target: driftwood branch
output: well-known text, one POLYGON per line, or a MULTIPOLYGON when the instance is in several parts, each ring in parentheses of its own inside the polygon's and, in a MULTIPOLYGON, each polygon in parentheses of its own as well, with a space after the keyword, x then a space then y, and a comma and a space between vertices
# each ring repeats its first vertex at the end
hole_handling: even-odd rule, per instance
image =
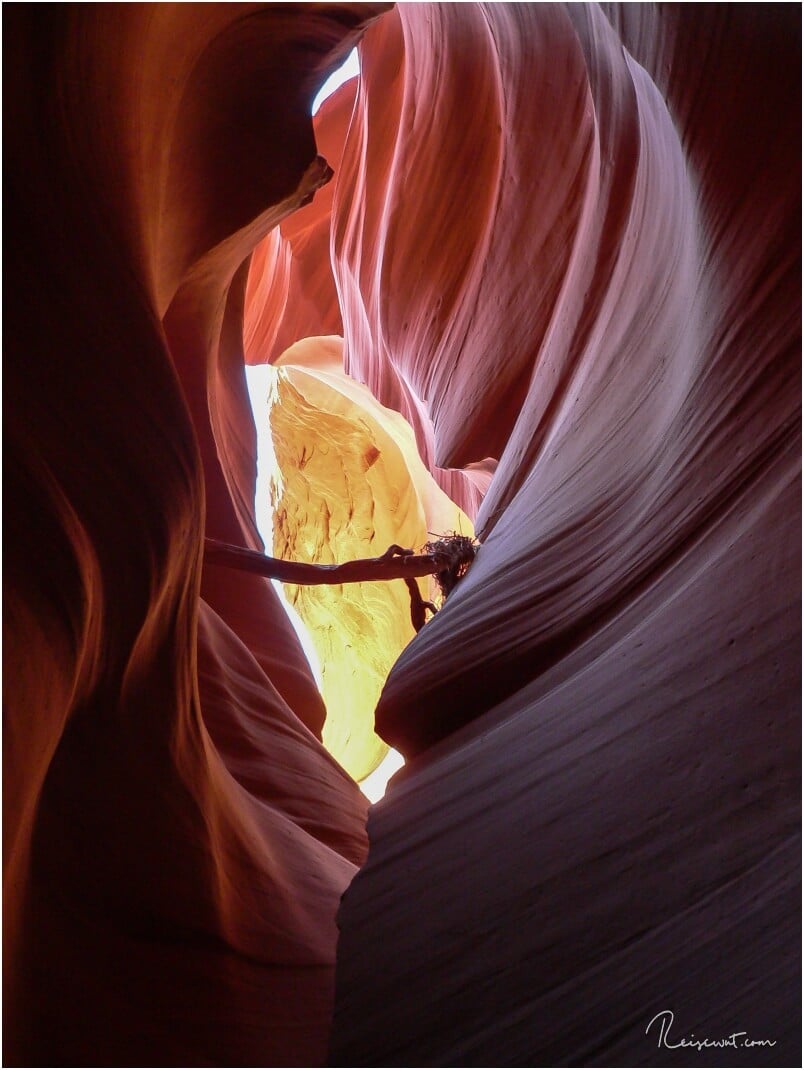
POLYGON ((288 583, 299 585, 335 584, 403 579, 407 584, 411 599, 411 620, 417 633, 426 621, 425 610, 435 611, 433 604, 423 600, 415 580, 421 577, 432 575, 438 577, 443 589, 442 577, 460 567, 462 576, 474 556, 473 540, 465 539, 467 547, 460 550, 460 563, 456 565, 456 551, 450 550, 448 541, 428 545, 425 553, 417 554, 412 550, 393 545, 380 557, 354 560, 340 564, 322 565, 287 561, 271 557, 255 551, 207 538, 204 543, 204 559, 206 564, 232 568, 288 583))
POLYGON ((336 584, 422 577, 435 574, 449 562, 445 556, 431 553, 417 554, 412 550, 393 545, 380 557, 354 560, 342 564, 322 565, 288 561, 275 558, 250 550, 207 538, 204 545, 205 563, 234 568, 291 584, 304 585, 336 584))

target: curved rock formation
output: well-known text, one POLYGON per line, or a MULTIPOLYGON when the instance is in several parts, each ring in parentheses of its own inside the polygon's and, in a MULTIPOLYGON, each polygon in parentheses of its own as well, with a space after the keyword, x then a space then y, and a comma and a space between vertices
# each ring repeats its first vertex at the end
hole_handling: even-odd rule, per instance
MULTIPOLYGON (((331 232, 333 205, 336 223, 345 214, 344 206, 359 219, 375 198, 383 196, 382 175, 372 160, 355 176, 353 154, 361 152, 352 138, 344 145, 348 129, 360 130, 360 112, 366 108, 365 90, 358 92, 354 80, 348 81, 324 102, 314 121, 318 143, 338 174, 335 182, 263 240, 253 255, 247 285, 245 331, 246 360, 252 364, 275 362, 287 347, 305 338, 342 333, 345 316, 347 345, 354 342, 356 316, 361 324, 365 309, 352 293, 358 271, 343 255, 341 235, 331 232)), ((414 428, 420 453, 445 492, 471 516, 475 515, 497 463, 491 456, 452 469, 440 469, 434 459, 432 417, 412 390, 407 375, 400 375, 382 359, 382 331, 364 340, 366 349, 377 347, 372 368, 345 360, 346 372, 367 385, 384 404, 400 412, 414 428), (385 377, 382 389, 372 375, 378 368, 385 377)), ((398 60, 385 36, 398 25, 394 19, 378 22, 380 67, 384 79, 398 60)), ((383 234, 378 234, 376 245, 366 229, 366 249, 354 254, 370 274, 372 260, 383 247, 383 234)), ((397 122, 384 83, 376 92, 385 122, 397 122)), ((400 308, 406 305, 408 297, 403 290, 398 296, 400 308)), ((428 226, 425 215, 420 225, 423 232, 428 226)))
POLYGON ((20 7, 5 13, 7 250, 5 460, 7 502, 5 604, 5 1060, 16 1065, 165 1064, 312 1065, 324 1058, 331 1011, 337 901, 365 853, 365 801, 317 740, 325 711, 299 644, 268 582, 200 568, 203 535, 260 546, 253 521, 254 433, 243 377, 242 322, 246 256, 270 229, 313 194, 328 172, 317 154, 308 110, 315 91, 380 7, 365 5, 160 5, 20 7))
POLYGON ((777 1045, 739 1054, 761 1066, 798 1060, 797 952, 800 465, 800 12, 785 9, 479 5, 402 6, 371 29, 361 48, 363 79, 335 198, 336 272, 344 300, 347 367, 392 404, 402 381, 433 419, 435 462, 458 465, 499 454, 499 465, 476 521, 484 543, 466 580, 395 665, 377 709, 378 732, 414 761, 370 820, 371 853, 340 911, 339 989, 333 1049, 336 1064, 459 1065, 665 1065, 669 1054, 644 1034, 652 1017, 667 1007, 677 1012, 674 1037, 720 1038, 741 1030, 777 1045))
MULTIPOLYGON (((5 13, 6 424, 4 857, 5 1062, 15 1065, 316 1065, 325 1059, 332 1013, 337 907, 344 889, 332 1061, 344 1065, 663 1065, 668 1054, 645 1029, 662 1010, 675 1012, 674 1039, 746 1035, 775 1045, 739 1051, 741 1066, 800 1062, 797 935, 800 468, 800 11, 791 5, 403 4, 292 4, 10 5, 5 13), (378 706, 379 731, 412 760, 372 815, 366 867, 365 800, 319 741, 325 710, 298 642, 268 581, 200 564, 204 536, 261 550, 253 516, 256 438, 245 391, 244 361, 275 361, 290 341, 343 331, 345 370, 413 425, 420 455, 443 489, 476 519, 484 542, 469 575, 398 660, 378 706), (366 28, 360 79, 309 121, 313 94, 366 28)), ((675 1051, 678 1064, 730 1063, 732 1051, 675 1051)))
MULTIPOLYGON (((255 249, 250 262, 245 306, 244 339, 246 361, 250 364, 274 363, 288 347, 304 338, 342 334, 342 320, 330 260, 330 222, 334 184, 325 185, 312 201, 284 219, 281 225, 270 232, 255 249)), ((352 78, 324 101, 313 121, 318 149, 337 175, 355 98, 357 81, 352 78)))

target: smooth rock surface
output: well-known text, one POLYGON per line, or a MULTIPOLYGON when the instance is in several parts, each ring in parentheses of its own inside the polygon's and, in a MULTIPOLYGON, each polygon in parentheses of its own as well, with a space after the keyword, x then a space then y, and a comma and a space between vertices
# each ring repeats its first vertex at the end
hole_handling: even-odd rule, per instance
POLYGON ((5 210, 4 959, 4 1063, 12 1065, 316 1065, 325 1057, 332 1005, 337 902, 365 854, 365 799, 317 739, 325 712, 300 645, 269 583, 200 567, 204 533, 254 547, 254 433, 243 373, 244 261, 266 233, 314 192, 327 173, 317 153, 308 109, 317 89, 381 8, 370 5, 20 5, 5 10, 5 210))
POLYGON ((378 732, 410 760, 370 815, 370 857, 342 902, 333 1065, 797 1065, 800 1060, 799 938, 800 474, 800 12, 790 7, 481 5, 403 5, 372 28, 361 46, 363 78, 334 203, 335 267, 343 293, 347 367, 387 402, 403 390, 420 401, 432 423, 434 462, 463 465, 492 453, 500 462, 476 519, 483 544, 467 579, 397 661, 377 709, 378 732), (738 1030, 775 1047, 669 1051, 645 1028, 666 1007, 676 1012, 671 1039, 727 1037, 738 1030))

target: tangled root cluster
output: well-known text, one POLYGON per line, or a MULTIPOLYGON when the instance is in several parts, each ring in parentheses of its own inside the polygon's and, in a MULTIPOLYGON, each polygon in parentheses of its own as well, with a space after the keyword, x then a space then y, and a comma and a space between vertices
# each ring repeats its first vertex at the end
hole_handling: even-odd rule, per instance
POLYGON ((434 556, 445 563, 434 573, 444 601, 468 570, 477 554, 478 544, 474 538, 452 532, 425 544, 424 552, 434 556))

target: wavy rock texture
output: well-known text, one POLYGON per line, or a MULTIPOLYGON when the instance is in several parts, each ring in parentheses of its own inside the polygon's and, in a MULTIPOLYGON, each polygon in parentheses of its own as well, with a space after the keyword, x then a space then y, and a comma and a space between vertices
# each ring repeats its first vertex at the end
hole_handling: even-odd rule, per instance
MULTIPOLYGON (((330 222, 334 184, 325 185, 311 202, 289 216, 257 245, 250 262, 244 316, 244 344, 246 361, 250 364, 274 363, 287 348, 303 338, 343 334, 342 320, 330 259, 330 222)), ((357 79, 350 79, 322 104, 313 121, 318 150, 336 173, 340 170, 341 157, 355 99, 357 79)))
POLYGON ((330 205, 311 199, 330 175, 308 115, 314 92, 385 5, 9 5, 5 15, 6 426, 4 1060, 11 1065, 314 1065, 324 1060, 332 1011, 337 903, 365 857, 365 801, 319 742, 324 708, 299 645, 268 582, 201 566, 203 535, 260 548, 253 516, 255 434, 243 381, 243 360, 275 360, 289 340, 343 330, 345 369, 412 424, 421 456, 443 488, 477 520, 485 542, 467 579, 399 659, 378 707, 380 732, 413 760, 370 820, 371 855, 343 901, 332 1062, 347 1065, 666 1065, 794 1065, 800 1062, 797 935, 800 468, 800 11, 791 5, 402 5, 369 26, 353 111, 345 88, 315 125, 338 173, 330 205), (644 1029, 662 1008, 675 1010, 677 1036, 720 1038, 740 1029, 775 1048, 663 1052, 644 1029), (332 279, 317 256, 330 243, 332 279))
POLYGON ((303 654, 269 583, 200 567, 203 534, 260 547, 253 518, 255 436, 243 377, 244 262, 257 243, 326 179, 309 118, 310 99, 380 7, 368 5, 20 5, 5 15, 7 301, 5 443, 6 513, 4 791, 5 1061, 17 1065, 313 1065, 324 1058, 331 1013, 337 902, 365 853, 365 801, 317 739, 325 711, 303 654))
MULTIPOLYGON (((273 554, 279 558, 325 564, 381 555, 393 544, 419 549, 429 540, 428 531, 474 534, 471 522, 439 488, 420 460, 411 428, 400 415, 380 406, 364 387, 343 375, 341 338, 307 338, 284 352, 277 369, 269 420, 279 476, 273 490, 273 554)), ((392 582, 313 587, 284 586, 288 598, 305 623, 322 669, 322 693, 328 713, 321 738, 328 750, 355 779, 361 781, 378 766, 389 748, 374 732, 374 710, 389 670, 415 633, 411 621, 409 592, 403 580, 392 582)), ((436 581, 419 580, 422 595, 427 601, 437 598, 436 581)))
MULTIPOLYGON (((324 102, 314 121, 318 144, 337 172, 338 180, 267 236, 254 252, 248 276, 244 333, 246 358, 249 364, 276 362, 285 348, 306 337, 341 334, 358 307, 350 296, 352 265, 347 265, 334 243, 338 235, 331 232, 334 199, 355 198, 350 208, 359 216, 363 211, 373 186, 362 177, 356 182, 351 179, 353 143, 350 139, 342 160, 347 130, 360 120, 353 110, 365 107, 364 93, 356 96, 355 80, 348 81, 324 102), (333 274, 333 262, 341 265, 333 274)), ((365 368, 347 364, 347 371, 362 382, 366 382, 383 403, 401 413, 414 429, 419 451, 440 486, 470 517, 475 515, 497 464, 491 456, 455 469, 440 469, 434 460, 432 423, 428 412, 408 386, 407 380, 388 365, 382 393, 365 368)), ((393 66, 398 58, 385 40, 388 26, 393 30, 397 24, 393 19, 380 29, 380 67, 393 66)), ((408 296, 403 292, 399 296, 403 306, 408 296)), ((411 218, 418 216, 418 206, 412 210, 411 218)), ((337 222, 343 210, 339 209, 334 216, 337 222)), ((385 102, 385 86, 379 93, 385 102)), ((392 107, 387 116, 395 119, 392 107)), ((372 160, 372 177, 376 169, 372 160)))
POLYGON ((800 313, 800 13, 792 8, 511 5, 402 5, 374 26, 361 45, 362 79, 334 199, 333 247, 344 322, 346 367, 387 404, 420 403, 432 424, 434 462, 457 466, 498 455, 499 464, 476 521, 484 543, 466 580, 395 665, 377 709, 379 734, 413 760, 369 819, 371 854, 342 905, 333 1059, 336 1065, 665 1065, 667 1061, 788 1065, 800 1060, 798 977, 800 313), (777 1046, 738 1052, 663 1051, 645 1027, 665 1007, 676 1012, 675 1036, 719 1039, 740 1030, 777 1046))

